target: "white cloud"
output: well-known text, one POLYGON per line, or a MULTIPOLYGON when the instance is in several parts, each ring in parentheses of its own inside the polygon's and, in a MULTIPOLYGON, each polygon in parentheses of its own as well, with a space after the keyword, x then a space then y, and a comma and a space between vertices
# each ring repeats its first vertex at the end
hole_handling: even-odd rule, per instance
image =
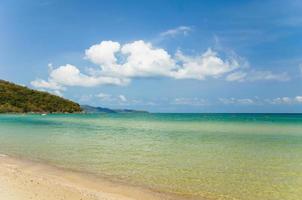
POLYGON ((272 104, 292 104, 293 102, 293 101, 291 98, 287 97, 277 97, 279 98, 275 98, 271 100, 268 101, 272 104))
POLYGON ((63 90, 65 88, 63 87, 57 83, 53 81, 46 81, 41 79, 37 79, 33 81, 31 81, 31 85, 33 85, 35 87, 43 89, 59 90, 63 90))
POLYGON ((164 49, 158 48, 153 47, 151 43, 147 43, 141 40, 126 44, 122 47, 121 52, 123 54, 127 57, 125 62, 119 70, 120 75, 128 77, 142 77, 163 76, 168 76, 175 65, 174 61, 168 53, 164 49))
POLYGON ((265 80, 269 80, 284 81, 288 81, 290 78, 288 74, 286 73, 273 73, 270 71, 252 71, 247 79, 252 81, 265 80))
POLYGON ((294 104, 302 104, 302 96, 298 96, 294 97, 279 97, 272 99, 267 99, 266 101, 271 104, 277 104, 275 105, 284 104, 289 104, 287 105, 294 104))
POLYGON ((161 33, 160 36, 165 37, 169 36, 173 37, 180 34, 185 35, 187 35, 191 30, 192 32, 192 28, 187 26, 179 26, 179 27, 172 29, 170 29, 161 33))
POLYGON ((64 90, 65 86, 72 86, 91 87, 99 85, 109 84, 114 85, 124 85, 129 84, 130 80, 126 78, 121 78, 106 76, 100 76, 86 75, 80 72, 80 70, 75 66, 68 64, 67 64, 51 70, 47 81, 39 79, 36 80, 31 82, 31 83, 34 87, 55 90, 64 90))
POLYGON ((246 98, 247 99, 239 99, 236 101, 240 104, 248 105, 256 103, 254 101, 254 100, 246 98))
POLYGON ((122 105, 124 106, 135 105, 153 106, 167 104, 171 105, 184 106, 197 106, 195 107, 201 106, 205 107, 206 106, 220 105, 222 104, 232 106, 230 105, 237 106, 262 106, 270 104, 273 105, 281 105, 279 104, 288 105, 295 105, 302 104, 302 96, 290 97, 280 97, 268 99, 263 99, 258 97, 244 98, 221 98, 214 100, 209 100, 201 98, 195 97, 179 97, 172 99, 167 98, 163 99, 158 99, 153 101, 146 99, 139 99, 129 98, 121 94, 117 95, 109 94, 102 92, 96 95, 88 95, 82 96, 80 102, 91 101, 96 102, 92 97, 97 97, 103 105, 108 105, 106 106, 115 105, 113 106, 122 105))
POLYGON ((296 96, 295 99, 296 102, 301 103, 302 103, 302 96, 296 96))
POLYGON ((97 97, 102 101, 112 101, 112 95, 104 93, 100 93, 95 96, 97 97))
POLYGON ((204 77, 213 77, 217 78, 240 67, 239 63, 234 59, 231 58, 227 60, 224 60, 218 57, 217 53, 209 49, 199 56, 192 57, 184 55, 180 50, 176 54, 176 60, 182 63, 177 70, 171 72, 173 78, 180 79, 196 79, 201 80, 206 78, 204 77))
POLYGON ((120 95, 118 96, 119 98, 122 102, 126 102, 127 100, 127 99, 124 95, 120 95))
POLYGON ((117 95, 104 93, 102 92, 94 96, 96 97, 100 100, 103 105, 108 106, 134 106, 132 105, 141 106, 155 106, 159 103, 149 100, 138 99, 126 97, 125 95, 121 94, 117 95))
POLYGON ((266 71, 246 70, 244 71, 237 71, 226 76, 226 80, 229 81, 240 81, 238 82, 247 81, 286 81, 290 80, 290 78, 288 74, 283 72, 284 73, 274 73, 270 71, 266 71))
MULTIPOLYGON (((81 72, 79 68, 73 65, 69 64, 64 65, 54 68, 50 64, 49 71, 49 76, 47 80, 38 79, 31 82, 34 87, 55 90, 63 90, 67 86, 74 86, 91 87, 108 84, 117 85, 127 85, 133 78, 142 77, 167 77, 177 79, 190 79, 203 80, 207 78, 221 78, 230 81, 241 81, 272 80, 285 81, 290 78, 286 73, 276 74, 269 71, 258 71, 248 70, 245 62, 237 56, 230 56, 223 58, 216 52, 210 49, 197 55, 185 55, 182 51, 177 51, 175 55, 169 54, 165 49, 154 47, 152 44, 139 39, 138 41, 122 44, 112 41, 103 41, 100 43, 92 46, 85 51, 85 58, 100 67, 96 68, 89 68, 88 74, 81 72)), ((182 28, 178 30, 184 30, 187 28, 182 28)))
POLYGON ((64 66, 61 66, 51 71, 50 75, 50 79, 55 82, 62 85, 71 86, 78 86, 89 87, 103 84, 107 84, 122 85, 127 84, 127 80, 122 79, 113 77, 99 76, 98 77, 94 76, 89 76, 81 73, 79 69, 72 65, 68 64, 64 66))
POLYGON ((58 96, 63 97, 63 93, 59 90, 54 90, 50 92, 58 96))
POLYGON ((85 54, 87 59, 96 64, 104 66, 108 66, 110 67, 116 64, 117 60, 115 53, 117 53, 120 49, 120 45, 118 42, 108 41, 103 41, 99 44, 97 44, 90 47, 89 49, 85 50, 85 54))
POLYGON ((172 104, 179 105, 185 105, 198 106, 202 106, 209 105, 209 102, 208 104, 207 100, 199 98, 175 98, 172 102, 172 104))
POLYGON ((240 82, 245 80, 245 79, 247 75, 247 73, 245 72, 240 71, 236 71, 236 72, 228 74, 226 78, 227 81, 240 81, 240 82))
POLYGON ((111 103, 116 104, 124 104, 128 102, 128 98, 127 100, 126 96, 122 95, 123 94, 117 95, 113 95, 105 93, 100 93, 95 96, 100 99, 103 102, 111 103))
POLYGON ((253 99, 247 98, 237 98, 239 99, 235 98, 219 98, 219 101, 224 104, 228 105, 230 104, 249 105, 256 104, 256 103, 253 99))
POLYGON ((92 47, 86 50, 86 58, 92 62, 100 65, 101 74, 104 75, 114 77, 141 77, 164 76, 168 76, 170 72, 175 65, 174 61, 168 53, 164 49, 158 48, 153 47, 151 43, 147 43, 141 40, 130 43, 126 43, 120 48, 121 45, 118 43, 110 41, 106 41, 92 47), (123 60, 118 64, 116 54, 118 53, 123 56, 123 60), (109 51, 106 53, 104 52, 109 51))
POLYGON ((236 105, 263 105, 267 104, 278 105, 283 104, 283 105, 302 104, 302 96, 297 96, 295 97, 280 97, 269 99, 261 99, 257 97, 251 98, 219 98, 219 101, 224 104, 229 105, 233 104, 236 105))

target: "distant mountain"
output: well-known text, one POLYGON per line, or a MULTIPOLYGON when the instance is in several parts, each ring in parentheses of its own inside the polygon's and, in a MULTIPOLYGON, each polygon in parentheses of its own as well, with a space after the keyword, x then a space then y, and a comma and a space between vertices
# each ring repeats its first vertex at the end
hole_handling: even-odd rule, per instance
POLYGON ((68 113, 81 112, 82 110, 79 104, 76 103, 58 96, 54 95, 48 93, 30 89, 29 88, 12 83, 0 79, 0 113, 27 113, 31 112, 38 113, 68 113))
POLYGON ((116 111, 118 113, 150 113, 148 111, 140 110, 125 109, 116 109, 113 111, 116 111))
POLYGON ((129 109, 114 109, 99 107, 95 107, 87 105, 81 105, 82 110, 87 113, 149 113, 146 111, 135 110, 129 109))
POLYGON ((113 110, 108 108, 99 107, 95 107, 87 105, 81 105, 82 110, 86 113, 115 113, 117 112, 113 110))

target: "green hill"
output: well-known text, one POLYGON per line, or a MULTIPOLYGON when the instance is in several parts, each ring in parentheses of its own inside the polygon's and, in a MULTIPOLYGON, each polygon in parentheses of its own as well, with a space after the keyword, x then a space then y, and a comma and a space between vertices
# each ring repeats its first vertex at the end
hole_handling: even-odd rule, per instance
POLYGON ((66 113, 81 112, 82 110, 80 107, 80 105, 71 101, 48 93, 30 89, 29 88, 18 85, 2 80, 0 80, 0 113, 26 113, 30 112, 39 113, 66 113))

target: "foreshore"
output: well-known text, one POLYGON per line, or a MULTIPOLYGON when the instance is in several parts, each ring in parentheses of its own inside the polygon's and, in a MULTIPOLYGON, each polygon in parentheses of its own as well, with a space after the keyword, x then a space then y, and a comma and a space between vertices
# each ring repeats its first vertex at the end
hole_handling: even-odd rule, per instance
POLYGON ((150 190, 132 186, 128 186, 111 182, 106 180, 102 180, 80 173, 54 167, 39 163, 11 157, 4 155, 0 155, 0 199, 11 200, 93 200, 143 200, 175 199, 162 194, 154 192, 150 190))

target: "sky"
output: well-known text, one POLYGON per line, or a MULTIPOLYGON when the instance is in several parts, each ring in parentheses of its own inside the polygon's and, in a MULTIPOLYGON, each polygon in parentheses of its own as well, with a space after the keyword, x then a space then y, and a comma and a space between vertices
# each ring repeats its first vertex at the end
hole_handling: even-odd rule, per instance
POLYGON ((0 0, 0 78, 36 89, 49 92, 75 101, 81 104, 114 108, 125 108, 146 110, 154 112, 302 112, 302 2, 298 0, 269 0, 265 1, 251 0, 208 1, 182 0, 154 0, 150 1, 136 0, 88 1, 66 0, 0 0))

